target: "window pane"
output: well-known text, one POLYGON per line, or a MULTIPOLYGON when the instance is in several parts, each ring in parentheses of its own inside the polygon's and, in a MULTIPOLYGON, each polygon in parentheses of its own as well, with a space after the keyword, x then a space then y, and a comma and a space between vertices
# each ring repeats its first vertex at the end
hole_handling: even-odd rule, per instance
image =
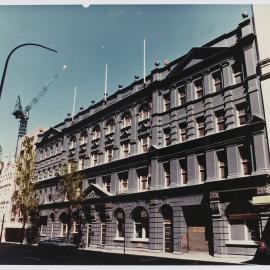
POLYGON ((244 221, 242 220, 231 220, 230 223, 231 236, 231 240, 245 240, 245 228, 244 221))
POLYGON ((142 238, 142 224, 140 223, 136 223, 135 226, 135 237, 138 238, 142 238))

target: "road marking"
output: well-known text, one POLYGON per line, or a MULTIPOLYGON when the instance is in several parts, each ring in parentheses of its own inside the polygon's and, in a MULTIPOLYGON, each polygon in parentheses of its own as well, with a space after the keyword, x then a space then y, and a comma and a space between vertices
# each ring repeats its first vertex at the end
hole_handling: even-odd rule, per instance
POLYGON ((23 257, 23 258, 35 260, 39 260, 40 261, 42 259, 31 257, 25 257, 27 256, 23 257))

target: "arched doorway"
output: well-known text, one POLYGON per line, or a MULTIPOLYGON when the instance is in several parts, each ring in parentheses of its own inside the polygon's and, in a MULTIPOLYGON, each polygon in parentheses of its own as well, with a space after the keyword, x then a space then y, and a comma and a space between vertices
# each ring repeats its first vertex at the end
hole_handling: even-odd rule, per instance
POLYGON ((173 228, 173 211, 170 205, 163 205, 160 209, 160 211, 163 217, 163 235, 164 251, 170 253, 171 253, 174 251, 174 247, 173 228))

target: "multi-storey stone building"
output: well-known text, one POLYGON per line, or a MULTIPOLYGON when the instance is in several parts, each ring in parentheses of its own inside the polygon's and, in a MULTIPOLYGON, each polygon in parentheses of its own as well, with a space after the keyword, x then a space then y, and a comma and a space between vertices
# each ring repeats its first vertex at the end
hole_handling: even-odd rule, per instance
POLYGON ((37 144, 36 177, 36 189, 39 194, 42 219, 41 234, 45 237, 65 236, 67 232, 67 225, 64 220, 66 202, 58 197, 58 170, 62 164, 71 164, 75 160, 78 164, 78 168, 84 176, 82 188, 86 196, 81 208, 81 219, 78 211, 74 211, 72 233, 73 237, 80 236, 82 246, 91 249, 123 249, 140 251, 184 253, 192 251, 199 252, 207 252, 213 255, 236 254, 254 255, 258 245, 258 241, 267 228, 266 223, 269 218, 269 207, 252 205, 252 197, 266 193, 269 180, 269 155, 259 77, 257 66, 256 37, 250 19, 239 24, 235 30, 221 36, 199 48, 193 48, 185 55, 163 67, 156 67, 146 79, 146 85, 140 79, 125 88, 120 89, 108 98, 81 110, 73 119, 68 115, 65 121, 44 132, 40 137, 37 144))

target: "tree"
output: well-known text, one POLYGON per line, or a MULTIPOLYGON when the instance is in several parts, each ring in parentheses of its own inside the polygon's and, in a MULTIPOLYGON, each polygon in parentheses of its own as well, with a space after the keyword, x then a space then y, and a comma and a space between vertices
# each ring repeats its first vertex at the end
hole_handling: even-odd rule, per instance
POLYGON ((21 153, 16 162, 16 177, 15 181, 16 185, 16 189, 12 197, 12 210, 15 215, 21 215, 23 223, 21 236, 21 245, 25 237, 25 229, 26 223, 30 221, 30 217, 38 215, 38 200, 37 195, 34 189, 34 185, 32 181, 34 175, 35 157, 33 149, 33 145, 31 140, 27 135, 22 143, 22 149, 21 153))
POLYGON ((77 162, 73 161, 74 162, 69 163, 69 166, 66 164, 61 167, 59 173, 60 178, 58 188, 58 196, 66 202, 67 208, 67 214, 62 217, 62 222, 67 224, 67 237, 66 241, 70 243, 70 232, 72 225, 72 221, 76 218, 73 216, 72 218, 72 212, 75 207, 79 208, 84 198, 84 195, 82 191, 82 182, 84 175, 77 171, 77 162))

